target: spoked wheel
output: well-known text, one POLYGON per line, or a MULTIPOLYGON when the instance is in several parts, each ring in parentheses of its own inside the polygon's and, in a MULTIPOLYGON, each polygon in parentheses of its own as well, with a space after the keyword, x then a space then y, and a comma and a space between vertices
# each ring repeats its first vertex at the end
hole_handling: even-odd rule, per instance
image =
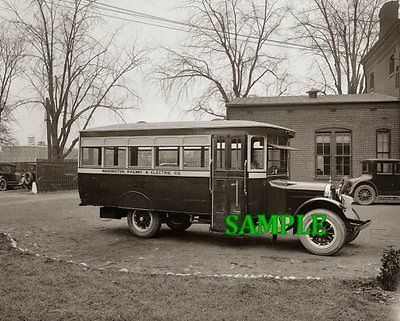
POLYGON ((361 205, 369 205, 373 203, 375 201, 376 195, 374 188, 368 185, 361 185, 356 188, 356 189, 354 193, 354 197, 357 203, 361 205))
POLYGON ((167 226, 173 230, 182 232, 189 228, 191 226, 190 217, 187 215, 169 214, 167 218, 166 217, 166 222, 167 226))
POLYGON ((309 229, 311 234, 299 235, 300 240, 303 245, 309 252, 313 254, 326 256, 335 254, 342 248, 346 240, 346 227, 344 222, 338 215, 331 211, 324 209, 315 209, 306 214, 303 219, 303 225, 305 230, 309 229), (312 235, 312 227, 313 223, 312 216, 321 214, 326 215, 326 219, 322 227, 326 230, 326 235, 312 235))
POLYGON ((144 238, 149 238, 153 236, 157 233, 161 226, 161 222, 160 218, 158 214, 150 211, 142 210, 129 210, 127 217, 128 224, 131 232, 136 236, 144 238))
POLYGON ((1 178, 0 181, 0 191, 6 191, 7 189, 7 181, 3 178, 1 178))

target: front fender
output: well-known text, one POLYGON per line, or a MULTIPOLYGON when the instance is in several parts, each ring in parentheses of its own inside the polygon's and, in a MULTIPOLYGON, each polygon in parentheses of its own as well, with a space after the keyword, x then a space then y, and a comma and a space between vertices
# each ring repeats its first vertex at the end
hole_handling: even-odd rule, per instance
POLYGON ((361 184, 373 186, 371 187, 374 188, 375 192, 377 192, 377 187, 371 181, 367 180, 361 180, 359 181, 358 181, 351 186, 349 193, 349 195, 353 195, 355 191, 356 188, 361 184))
POLYGON ((334 212, 340 216, 345 222, 349 219, 360 220, 357 214, 352 208, 353 198, 344 194, 342 197, 342 203, 336 200, 323 197, 319 197, 315 198, 309 200, 304 203, 296 210, 295 215, 305 214, 310 211, 317 208, 322 208, 330 210, 334 212))

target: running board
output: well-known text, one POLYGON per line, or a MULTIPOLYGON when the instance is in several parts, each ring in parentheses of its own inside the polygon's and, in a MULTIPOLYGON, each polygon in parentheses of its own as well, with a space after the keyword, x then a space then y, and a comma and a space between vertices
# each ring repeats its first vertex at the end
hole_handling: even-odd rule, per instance
POLYGON ((380 195, 382 196, 378 196, 376 201, 374 202, 400 202, 400 196, 380 195))

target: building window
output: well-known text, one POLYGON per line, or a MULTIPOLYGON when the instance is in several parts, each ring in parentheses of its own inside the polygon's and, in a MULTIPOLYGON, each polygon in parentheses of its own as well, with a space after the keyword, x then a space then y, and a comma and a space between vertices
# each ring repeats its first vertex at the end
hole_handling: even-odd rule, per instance
POLYGON ((374 73, 371 73, 370 78, 370 90, 371 92, 374 88, 374 82, 375 84, 374 77, 374 73))
POLYGON ((376 141, 377 143, 376 148, 376 152, 377 158, 383 159, 387 159, 390 158, 390 130, 386 129, 378 129, 376 133, 376 141))
POLYGON ((351 135, 350 131, 336 130, 326 130, 328 131, 316 132, 316 176, 330 176, 334 177, 339 176, 351 176, 351 135))
POLYGON ((317 153, 317 176, 329 176, 331 173, 331 137, 330 133, 320 133, 316 135, 317 153))
POLYGON ((393 54, 390 58, 389 65, 389 75, 392 75, 394 73, 395 69, 394 70, 395 66, 395 59, 393 54))
POLYGON ((338 133, 335 135, 336 141, 336 176, 346 176, 350 175, 350 170, 351 148, 351 138, 349 133, 338 133))
POLYGON ((400 75, 399 66, 396 66, 395 77, 395 87, 398 88, 400 87, 400 75))

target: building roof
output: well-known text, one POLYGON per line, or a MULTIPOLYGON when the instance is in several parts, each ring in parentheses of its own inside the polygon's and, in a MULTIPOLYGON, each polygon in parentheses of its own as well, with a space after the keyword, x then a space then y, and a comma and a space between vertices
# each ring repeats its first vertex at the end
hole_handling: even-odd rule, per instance
POLYGON ((240 120, 216 120, 214 121, 191 121, 169 122, 143 122, 137 123, 119 124, 106 126, 94 128, 87 129, 81 132, 106 131, 115 131, 134 130, 145 131, 149 130, 172 129, 209 129, 232 128, 270 128, 294 132, 293 130, 283 127, 271 124, 260 122, 240 120))
POLYGON ((236 98, 226 104, 226 107, 231 107, 272 106, 283 105, 281 106, 294 105, 302 105, 345 104, 356 104, 379 103, 391 103, 400 102, 400 99, 397 97, 375 93, 370 93, 368 94, 358 94, 336 95, 320 95, 315 98, 309 98, 309 96, 290 96, 268 97, 246 97, 236 98))

